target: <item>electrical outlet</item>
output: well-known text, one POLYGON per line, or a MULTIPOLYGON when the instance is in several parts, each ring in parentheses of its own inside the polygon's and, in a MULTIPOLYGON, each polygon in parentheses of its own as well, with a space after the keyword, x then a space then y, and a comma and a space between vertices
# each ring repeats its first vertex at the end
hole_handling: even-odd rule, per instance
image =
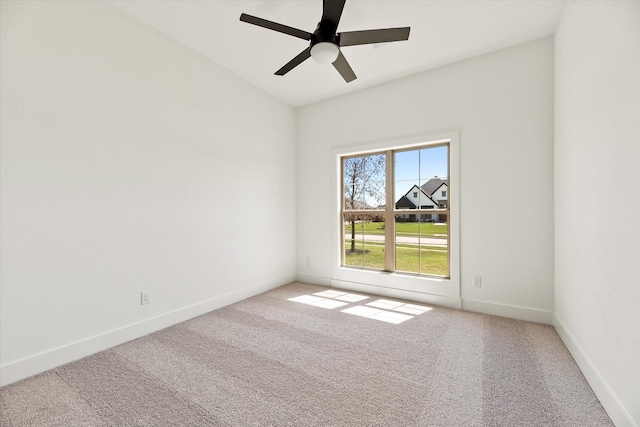
POLYGON ((472 285, 474 287, 481 287, 482 283, 482 281, 481 276, 473 276, 472 285))
POLYGON ((146 305, 151 303, 150 295, 150 291, 144 291, 142 292, 141 293, 141 305, 146 305))

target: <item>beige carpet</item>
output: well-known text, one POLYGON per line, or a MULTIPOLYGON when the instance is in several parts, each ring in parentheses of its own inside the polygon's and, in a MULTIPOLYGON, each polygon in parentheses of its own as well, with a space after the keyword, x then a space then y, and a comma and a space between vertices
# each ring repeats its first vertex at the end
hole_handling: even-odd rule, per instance
POLYGON ((537 324, 354 293, 326 292, 327 288, 297 283, 288 285, 0 389, 0 425, 5 426, 575 426, 611 426, 611 422, 553 328, 537 324))

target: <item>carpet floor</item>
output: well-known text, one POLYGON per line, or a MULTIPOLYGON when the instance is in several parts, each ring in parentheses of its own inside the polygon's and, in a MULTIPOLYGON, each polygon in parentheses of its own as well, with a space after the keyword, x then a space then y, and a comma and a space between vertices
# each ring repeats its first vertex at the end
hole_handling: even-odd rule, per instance
POLYGON ((613 425, 554 329, 550 326, 298 283, 293 283, 7 386, 0 389, 0 426, 441 426, 609 426, 613 425))

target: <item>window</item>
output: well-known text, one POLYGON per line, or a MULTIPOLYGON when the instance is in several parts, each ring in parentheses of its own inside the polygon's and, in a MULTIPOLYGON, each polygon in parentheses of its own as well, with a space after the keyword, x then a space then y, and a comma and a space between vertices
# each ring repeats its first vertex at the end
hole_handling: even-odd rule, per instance
POLYGON ((446 197, 447 196, 447 192, 446 191, 442 191, 441 195, 442 197, 446 197))
POLYGON ((349 156, 340 157, 342 189, 340 214, 341 232, 341 265, 345 267, 380 270, 446 278, 451 278, 450 255, 449 209, 446 204, 439 205, 432 200, 438 188, 448 183, 449 171, 449 142, 440 142, 435 144, 349 156), (413 200, 408 199, 407 195, 413 193, 413 200), (412 191, 416 186, 420 191, 412 191))

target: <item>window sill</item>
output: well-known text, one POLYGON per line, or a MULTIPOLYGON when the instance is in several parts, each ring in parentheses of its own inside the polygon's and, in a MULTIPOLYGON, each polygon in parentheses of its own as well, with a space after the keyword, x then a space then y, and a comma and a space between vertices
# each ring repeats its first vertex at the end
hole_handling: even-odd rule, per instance
POLYGON ((341 266, 334 269, 333 279, 341 281, 350 282, 379 287, 419 293, 438 295, 453 298, 460 298, 460 287, 458 283, 450 278, 412 274, 408 273, 392 272, 361 268, 343 267, 341 266))

